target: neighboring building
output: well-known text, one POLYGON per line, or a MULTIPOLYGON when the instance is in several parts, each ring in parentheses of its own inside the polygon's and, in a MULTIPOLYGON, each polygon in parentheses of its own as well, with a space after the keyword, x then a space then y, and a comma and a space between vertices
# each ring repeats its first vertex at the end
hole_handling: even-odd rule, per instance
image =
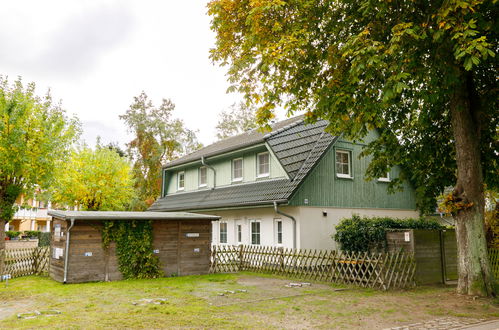
POLYGON ((15 213, 12 220, 5 226, 5 230, 20 231, 37 231, 46 232, 50 231, 50 224, 51 218, 47 212, 50 206, 50 203, 46 203, 42 201, 37 200, 35 194, 35 197, 25 200, 23 196, 19 197, 16 203, 18 209, 15 213))
MULTIPOLYGON (((386 177, 368 182, 364 181, 364 174, 369 162, 367 158, 358 159, 363 143, 353 143, 341 137, 335 137, 323 131, 327 124, 324 120, 313 124, 305 124, 302 117, 296 117, 275 124, 267 135, 254 130, 215 143, 169 163, 163 169, 162 196, 151 206, 150 211, 190 211, 221 216, 221 221, 213 223, 213 244, 245 244, 322 249, 336 248, 333 238, 334 228, 342 218, 357 214, 373 216, 417 217, 414 189, 407 183, 403 182, 404 190, 393 194, 387 192, 388 181, 399 176, 400 168, 396 167, 390 170, 386 177)), ((366 142, 375 138, 377 133, 373 131, 366 138, 366 142)))

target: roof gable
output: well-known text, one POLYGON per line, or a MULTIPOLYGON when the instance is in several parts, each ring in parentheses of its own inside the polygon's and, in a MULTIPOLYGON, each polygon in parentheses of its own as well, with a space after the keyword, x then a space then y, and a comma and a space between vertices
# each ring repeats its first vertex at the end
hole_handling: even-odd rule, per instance
POLYGON ((302 119, 264 136, 258 142, 265 141, 287 173, 290 179, 263 180, 249 183, 218 187, 214 189, 172 194, 159 199, 151 206, 150 211, 190 210, 229 207, 271 204, 273 201, 286 202, 318 162, 318 161, 335 141, 335 137, 324 131, 327 121, 319 121, 313 124, 305 124, 302 119))

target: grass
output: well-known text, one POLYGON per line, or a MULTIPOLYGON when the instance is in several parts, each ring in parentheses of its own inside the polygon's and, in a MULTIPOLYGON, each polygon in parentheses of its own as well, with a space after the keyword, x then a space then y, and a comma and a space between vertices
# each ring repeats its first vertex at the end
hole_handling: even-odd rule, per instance
POLYGON ((489 319, 499 317, 499 307, 490 299, 473 299, 456 295, 452 288, 436 287, 427 287, 406 291, 383 292, 372 290, 354 288, 338 291, 339 286, 313 282, 311 287, 285 288, 290 279, 245 273, 241 274, 220 274, 144 280, 133 280, 103 283, 92 283, 64 285, 43 277, 27 277, 11 280, 8 286, 0 285, 0 315, 2 328, 176 328, 184 327, 199 328, 381 328, 450 315, 457 317, 489 319), (53 310, 59 310, 61 314, 53 316, 40 316, 30 319, 18 319, 16 313, 53 310), (143 298, 167 298, 164 304, 132 305, 143 298))

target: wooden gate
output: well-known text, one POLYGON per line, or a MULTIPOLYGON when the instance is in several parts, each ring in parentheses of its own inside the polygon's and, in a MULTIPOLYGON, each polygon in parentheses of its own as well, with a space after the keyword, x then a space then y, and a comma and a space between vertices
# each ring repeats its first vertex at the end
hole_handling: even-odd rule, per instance
POLYGON ((12 278, 30 275, 43 275, 48 274, 49 266, 50 246, 46 246, 44 247, 9 249, 0 250, 0 253, 3 254, 4 265, 0 266, 1 275, 10 275, 12 278))

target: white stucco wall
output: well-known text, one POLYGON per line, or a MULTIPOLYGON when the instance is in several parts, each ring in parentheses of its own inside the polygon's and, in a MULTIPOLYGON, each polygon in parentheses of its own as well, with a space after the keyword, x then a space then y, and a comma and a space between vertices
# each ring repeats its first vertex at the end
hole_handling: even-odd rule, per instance
POLYGON ((366 209, 332 208, 310 207, 300 207, 297 219, 299 219, 300 235, 298 240, 300 248, 315 249, 337 249, 336 243, 332 238, 335 232, 334 227, 344 218, 348 218, 355 214, 363 216, 384 216, 398 218, 419 218, 419 211, 411 210, 375 209, 366 209), (323 210, 328 214, 323 217, 323 210))
MULTIPOLYGON (((369 209, 327 208, 315 207, 296 207, 280 206, 279 210, 295 217, 297 222, 296 235, 297 239, 296 247, 310 249, 337 249, 336 243, 332 238, 335 227, 341 219, 357 214, 364 216, 387 216, 397 218, 417 218, 419 215, 417 211, 411 210, 369 209), (323 210, 328 214, 323 217, 323 210)), ((242 224, 242 244, 251 245, 250 226, 251 221, 260 221, 261 240, 260 245, 267 246, 278 246, 276 220, 281 220, 283 224, 283 242, 280 246, 293 248, 293 224, 292 220, 282 215, 275 213, 273 207, 251 208, 235 210, 211 211, 204 211, 199 213, 218 215, 222 217, 221 222, 227 222, 227 245, 237 245, 237 225, 242 224)), ((213 244, 220 244, 220 233, 219 224, 217 220, 213 225, 213 244)))
POLYGON ((252 221, 260 221, 260 245, 267 246, 280 246, 293 248, 293 225, 291 220, 274 212, 273 206, 266 208, 252 208, 235 210, 211 211, 199 212, 205 214, 214 214, 223 217, 220 221, 213 222, 213 244, 220 244, 220 235, 219 222, 227 222, 227 244, 232 245, 237 245, 237 225, 242 225, 242 240, 241 244, 247 245, 251 245, 251 236, 250 225, 252 221), (277 220, 282 221, 282 244, 277 244, 277 220))

